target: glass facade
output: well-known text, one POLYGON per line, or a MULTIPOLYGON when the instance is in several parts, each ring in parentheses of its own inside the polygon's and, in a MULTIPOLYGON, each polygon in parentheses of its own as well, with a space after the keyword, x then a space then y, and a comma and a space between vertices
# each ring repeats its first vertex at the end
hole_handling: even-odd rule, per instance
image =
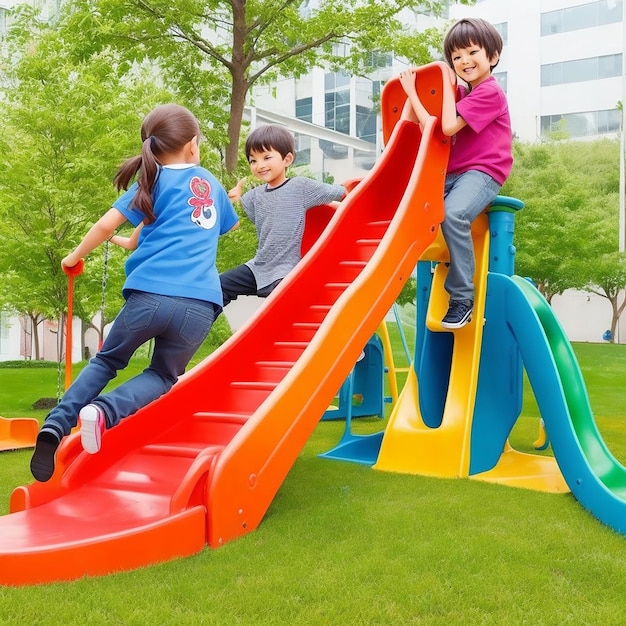
POLYGON ((493 74, 492 74, 497 81, 500 86, 505 93, 507 92, 507 72, 493 72, 493 74))
POLYGON ((312 114, 313 106, 312 104, 313 100, 311 96, 306 98, 297 99, 295 105, 295 114, 296 118, 308 122, 312 122, 313 118, 312 114))
POLYGON ((548 12, 541 14, 541 35, 546 36, 609 24, 621 22, 623 17, 623 0, 601 0, 595 2, 548 12))
POLYGON ((325 94, 325 127, 345 134, 350 134, 350 93, 349 88, 341 91, 327 91, 325 94))
POLYGON ((503 40, 503 44, 507 46, 508 40, 508 25, 507 21, 502 23, 494 24, 495 29, 498 31, 501 36, 503 40))
POLYGON ((311 145, 312 141, 310 136, 295 133, 294 135, 296 155, 295 156, 294 165, 309 165, 311 162, 311 145))
POLYGON ((377 115, 369 107, 356 105, 356 123, 357 137, 371 143, 376 144, 376 135, 377 125, 376 121, 377 115))
POLYGON ((579 82, 583 82, 621 76, 622 72, 622 54, 615 54, 598 57, 593 57, 543 65, 541 69, 541 87, 579 82))
POLYGON ((566 133, 567 137, 575 138, 579 138, 605 134, 611 134, 619 132, 621 119, 621 111, 614 109, 609 110, 591 111, 559 115, 541 116, 541 133, 542 137, 547 137, 553 132, 566 133))

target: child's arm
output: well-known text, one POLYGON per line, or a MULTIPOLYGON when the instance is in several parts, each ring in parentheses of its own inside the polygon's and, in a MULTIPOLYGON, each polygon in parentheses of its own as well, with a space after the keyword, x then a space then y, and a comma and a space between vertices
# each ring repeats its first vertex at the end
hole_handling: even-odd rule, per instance
POLYGON ((402 113, 402 119, 407 119, 418 122, 421 130, 431 115, 423 105, 417 93, 415 72, 412 70, 408 70, 400 73, 399 77, 400 83, 404 90, 407 96, 407 100, 402 113))
POLYGON ((449 68, 451 82, 453 89, 444 89, 442 109, 442 130, 445 135, 450 136, 455 134, 468 124, 457 112, 456 105, 456 91, 457 77, 453 69, 449 68))
POLYGON ((228 197, 232 202, 236 202, 240 201, 241 197, 243 194, 243 187, 247 179, 244 177, 239 180, 236 186, 231 189, 228 193, 228 197))
POLYGON ((128 250, 135 250, 137 246, 139 235, 143 226, 143 222, 137 226, 133 232, 130 237, 125 237, 117 235, 112 235, 108 240, 112 243, 128 250))
MULTIPOLYGON (((420 124, 420 128, 423 128, 430 115, 422 103, 417 93, 416 83, 416 79, 414 70, 408 70, 400 73, 400 82, 407 96, 407 102, 402 114, 402 119, 412 119, 420 124)), ((450 136, 454 135, 466 125, 465 119, 457 115, 455 96, 454 90, 444 89, 442 109, 442 129, 445 135, 450 136)), ((456 86, 456 76, 452 70, 450 70, 450 78, 453 86, 456 86)))
POLYGON ((78 245, 72 252, 62 259, 61 264, 66 267, 73 267, 84 257, 110 237, 113 232, 126 221, 126 217, 117 209, 111 208, 93 225, 78 245))
POLYGON ((334 208, 337 208, 346 197, 349 193, 358 183, 362 179, 358 179, 354 178, 344 182, 345 183, 340 183, 344 190, 344 194, 341 200, 333 201, 329 202, 328 205, 334 208))

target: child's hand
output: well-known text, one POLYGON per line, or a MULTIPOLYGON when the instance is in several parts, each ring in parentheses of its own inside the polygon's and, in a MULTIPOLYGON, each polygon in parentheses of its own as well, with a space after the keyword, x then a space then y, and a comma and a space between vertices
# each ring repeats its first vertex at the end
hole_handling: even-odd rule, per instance
POLYGON ((62 268, 70 268, 75 266, 81 261, 81 257, 77 257, 73 252, 63 258, 61 262, 62 268))
POLYGON ((412 70, 407 70, 400 73, 399 78, 401 84, 406 94, 409 95, 412 93, 416 93, 416 84, 415 75, 412 70))
POLYGON ((449 70, 451 83, 454 87, 456 85, 457 81, 457 75, 454 70, 453 68, 449 67, 448 70, 449 70))
POLYGON ((239 201, 243 193, 243 187, 246 181, 246 178, 243 178, 238 181, 237 185, 228 192, 228 196, 231 201, 235 202, 239 201))

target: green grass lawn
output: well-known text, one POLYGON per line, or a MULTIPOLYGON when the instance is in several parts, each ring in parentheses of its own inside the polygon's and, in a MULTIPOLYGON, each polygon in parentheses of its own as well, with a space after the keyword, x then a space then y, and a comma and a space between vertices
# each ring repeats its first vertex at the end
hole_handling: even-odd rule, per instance
MULTIPOLYGON (((258 530, 217 550, 206 549, 192 557, 121 574, 36 587, 0 588, 0 624, 213 625, 386 625, 390 624, 477 625, 623 625, 626 621, 626 537, 602 525, 569 494, 546 494, 463 479, 447 480, 379 472, 360 465, 320 459, 317 455, 338 443, 344 423, 324 421, 319 424, 283 484, 258 530)), ((593 410, 606 443, 617 458, 626 460, 626 346, 576 343, 575 350, 584 374, 593 410)), ((39 398, 56 394, 57 370, 53 369, 0 369, 0 416, 45 416, 29 407, 39 398)), ((28 468, 31 450, 0 453, 0 513, 8 513, 8 497, 15 486, 32 482, 28 468)), ((529 391, 511 441, 514 447, 531 449, 537 434, 539 412, 529 391)), ((381 419, 359 420, 359 428, 374 430, 383 426, 381 419)), ((135 359, 121 380, 143 368, 146 359, 135 359)), ((403 351, 395 335, 394 348, 400 367, 403 351)))

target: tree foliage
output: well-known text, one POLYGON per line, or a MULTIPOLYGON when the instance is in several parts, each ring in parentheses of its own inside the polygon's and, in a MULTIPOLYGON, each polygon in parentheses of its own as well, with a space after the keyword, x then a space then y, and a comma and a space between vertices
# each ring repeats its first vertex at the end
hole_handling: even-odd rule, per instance
POLYGON ((501 192, 524 200, 525 208, 516 215, 516 274, 531 277, 548 300, 570 288, 588 290, 607 298, 611 303, 613 314, 612 327, 613 332, 625 304, 617 302, 626 284, 626 256, 618 251, 619 193, 619 140, 600 139, 586 142, 573 141, 536 144, 514 143, 515 161, 512 174, 501 192))
MULTIPOLYGON (((245 102, 253 85, 274 82, 278 76, 301 77, 317 65, 358 75, 372 70, 372 53, 394 53, 418 65, 432 59, 432 51, 439 48, 441 34, 433 29, 417 34, 408 29, 402 19, 403 11, 432 11, 439 15, 448 4, 442 0, 321 0, 314 5, 295 0, 268 2, 261 0, 157 0, 148 3, 143 0, 78 0, 71 3, 63 22, 77 35, 77 50, 84 58, 109 47, 116 49, 130 64, 150 60, 158 69, 160 77, 189 107, 202 112, 202 120, 211 131, 210 140, 214 148, 220 151, 224 146, 224 160, 227 173, 236 171, 245 102)), ((472 0, 461 0, 470 5, 472 0)))
MULTIPOLYGON (((212 152, 202 158, 227 183, 248 170, 246 165, 237 166, 244 105, 254 84, 271 83, 279 75, 297 77, 320 65, 356 74, 372 68, 372 53, 393 52, 416 64, 431 60, 431 51, 439 48, 440 33, 432 29, 416 36, 399 18, 403 9, 442 11, 445 1, 395 0, 383 3, 367 0, 323 0, 313 9, 292 0, 274 4, 257 0, 181 0, 146 3, 142 0, 79 0, 65 4, 54 22, 45 22, 34 10, 22 5, 14 11, 13 26, 5 44, 0 72, 5 97, 0 104, 4 131, 0 141, 3 186, 0 196, 0 265, 4 280, 0 304, 37 320, 59 317, 67 310, 67 278, 60 269, 60 261, 116 197, 110 181, 118 164, 138 151, 137 137, 141 118, 157 103, 175 100, 191 108, 201 121, 212 152)), ((108 285, 103 285, 104 255, 94 251, 75 287, 74 313, 88 323, 105 301, 105 322, 118 310, 124 252, 113 248, 108 257, 108 285)), ((245 220, 242 228, 227 237, 217 263, 222 270, 252 256, 255 240, 253 228, 245 220)))
MULTIPOLYGON (((141 115, 164 96, 137 76, 132 90, 124 89, 115 56, 103 53, 84 61, 77 61, 68 55, 68 46, 63 33, 39 20, 29 8, 21 8, 9 37, 2 69, 4 99, 0 104, 4 132, 0 138, 2 188, 0 195, 0 220, 3 244, 0 250, 0 267, 5 277, 1 303, 33 318, 59 319, 67 309, 67 278, 61 268, 60 261, 101 214, 109 208, 116 193, 111 183, 114 172, 121 161, 139 150, 139 128, 141 115)), ((84 320, 90 320, 102 303, 102 255, 94 253, 76 286, 74 312, 84 320)), ((112 261, 111 282, 119 286, 124 275, 119 262, 112 261)), ((119 296, 108 298, 112 308, 119 308, 119 296)))

